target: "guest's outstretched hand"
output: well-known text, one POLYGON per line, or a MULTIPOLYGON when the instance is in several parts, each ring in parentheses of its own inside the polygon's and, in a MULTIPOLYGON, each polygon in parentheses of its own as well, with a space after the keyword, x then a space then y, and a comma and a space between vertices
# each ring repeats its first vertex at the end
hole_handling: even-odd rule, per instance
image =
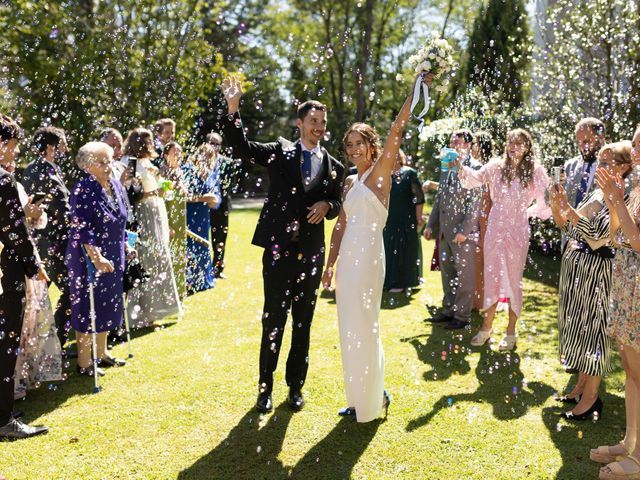
POLYGON ((242 88, 242 84, 239 78, 234 75, 231 75, 224 80, 221 87, 224 95, 225 100, 228 106, 228 110, 230 114, 234 113, 238 111, 240 106, 240 100, 243 94, 242 88))
POLYGON ((624 182, 620 176, 611 174, 604 169, 597 169, 596 171, 595 178, 598 185, 604 194, 605 201, 610 209, 617 204, 624 203, 624 182))

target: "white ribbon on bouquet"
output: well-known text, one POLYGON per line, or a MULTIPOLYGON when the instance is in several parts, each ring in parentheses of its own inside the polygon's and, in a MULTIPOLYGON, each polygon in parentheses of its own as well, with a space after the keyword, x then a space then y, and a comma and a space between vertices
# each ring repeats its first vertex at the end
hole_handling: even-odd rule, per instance
POLYGON ((416 78, 414 85, 412 99, 410 108, 412 116, 419 121, 418 132, 421 133, 425 122, 424 118, 428 112, 430 105, 430 99, 428 86, 424 81, 425 72, 416 78), (413 113, 420 102, 421 98, 424 100, 424 106, 421 112, 417 116, 413 113))

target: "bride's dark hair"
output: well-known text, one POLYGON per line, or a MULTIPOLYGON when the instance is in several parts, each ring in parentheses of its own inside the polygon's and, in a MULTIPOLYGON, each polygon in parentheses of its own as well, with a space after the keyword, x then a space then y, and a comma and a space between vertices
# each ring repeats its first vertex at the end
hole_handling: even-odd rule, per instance
POLYGON ((373 127, 364 123, 358 122, 351 125, 344 134, 342 142, 344 146, 350 133, 355 132, 361 135, 365 140, 371 151, 372 162, 376 162, 382 152, 382 149, 379 135, 373 127))

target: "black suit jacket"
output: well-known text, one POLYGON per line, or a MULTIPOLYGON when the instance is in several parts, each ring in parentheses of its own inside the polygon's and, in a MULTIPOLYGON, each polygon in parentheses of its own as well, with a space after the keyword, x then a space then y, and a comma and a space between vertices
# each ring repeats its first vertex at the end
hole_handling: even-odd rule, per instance
POLYGON ((323 178, 311 189, 305 192, 302 181, 300 160, 301 156, 301 146, 299 141, 293 143, 281 137, 276 142, 266 143, 251 142, 246 139, 239 113, 224 119, 223 131, 226 141, 233 150, 233 156, 242 160, 257 163, 267 168, 269 179, 269 189, 267 198, 261 212, 252 242, 253 244, 267 249, 284 248, 296 237, 300 243, 301 251, 308 256, 316 255, 324 251, 324 221, 317 224, 310 224, 306 219, 308 212, 307 207, 320 200, 329 202, 330 209, 326 216, 328 220, 338 216, 341 207, 344 166, 323 149, 323 178))
POLYGON ((40 157, 28 165, 22 175, 21 182, 29 195, 39 192, 43 192, 49 195, 49 199, 45 201, 48 218, 47 226, 43 229, 38 231, 37 240, 40 252, 43 255, 51 245, 62 252, 66 251, 66 244, 68 236, 70 217, 70 206, 69 201, 70 193, 59 170, 40 157))
POLYGON ((36 255, 36 251, 26 227, 26 218, 19 197, 13 176, 4 170, 0 168, 0 241, 4 246, 0 258, 0 268, 3 274, 1 281, 3 294, 25 294, 25 276, 32 277, 37 274, 39 267, 36 255))

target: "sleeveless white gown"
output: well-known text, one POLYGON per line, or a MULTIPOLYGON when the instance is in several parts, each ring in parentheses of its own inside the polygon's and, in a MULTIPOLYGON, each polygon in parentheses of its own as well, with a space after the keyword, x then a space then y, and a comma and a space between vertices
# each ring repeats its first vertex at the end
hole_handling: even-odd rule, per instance
POLYGON ((379 317, 385 272, 385 256, 382 232, 387 218, 387 210, 374 193, 363 183, 370 173, 371 168, 355 181, 343 203, 347 221, 339 252, 339 257, 336 272, 336 297, 345 388, 348 406, 355 407, 357 422, 367 422, 380 417, 383 404, 384 378, 384 357, 380 336, 379 317))

